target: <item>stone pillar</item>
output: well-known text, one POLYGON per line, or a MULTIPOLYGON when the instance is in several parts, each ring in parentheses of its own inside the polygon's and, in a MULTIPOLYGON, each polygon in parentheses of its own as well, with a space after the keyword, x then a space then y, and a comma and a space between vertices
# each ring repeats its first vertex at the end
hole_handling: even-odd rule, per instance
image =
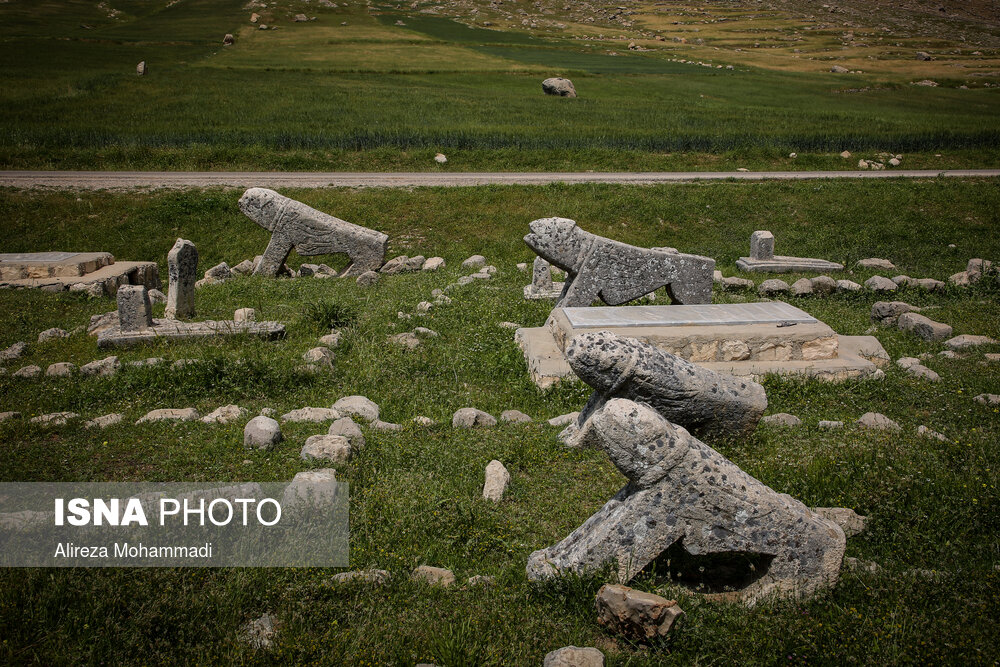
POLYGON ((179 319, 192 317, 195 313, 194 303, 195 285, 197 278, 198 252, 194 244, 188 240, 178 239, 168 254, 168 276, 169 284, 165 314, 168 319, 179 319))
POLYGON ((772 233, 768 231, 755 231, 751 236, 750 258, 754 260, 771 260, 774 256, 774 238, 772 233))
POLYGON ((125 285, 118 288, 117 295, 117 300, 120 328, 122 332, 128 332, 146 329, 153 325, 150 299, 147 289, 140 285, 125 285))
POLYGON ((536 257, 533 263, 533 270, 532 285, 535 291, 546 292, 553 290, 552 283, 550 263, 541 257, 536 257))

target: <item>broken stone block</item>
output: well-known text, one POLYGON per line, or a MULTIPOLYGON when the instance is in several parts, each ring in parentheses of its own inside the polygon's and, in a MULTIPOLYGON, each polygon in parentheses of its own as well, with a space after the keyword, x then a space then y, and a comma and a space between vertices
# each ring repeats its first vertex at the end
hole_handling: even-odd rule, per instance
POLYGON ((939 432, 933 430, 924 425, 920 425, 917 429, 917 434, 926 437, 935 439, 944 442, 950 442, 950 440, 944 435, 939 432))
POLYGON ((727 277, 722 280, 722 288, 728 291, 751 289, 755 288, 755 283, 751 280, 737 277, 727 277))
POLYGON ((303 256, 344 253, 350 257, 351 264, 342 272, 341 276, 358 276, 370 270, 377 270, 383 263, 388 242, 388 236, 380 232, 347 222, 264 188, 252 188, 247 190, 239 200, 240 210, 252 220, 273 234, 262 258, 255 268, 254 275, 276 276, 292 250, 303 256))
POLYGON ((968 287, 971 283, 969 272, 963 271, 951 275, 947 281, 951 284, 960 287, 968 287))
POLYGON ((457 410, 453 415, 452 426, 456 428, 491 427, 497 424, 496 419, 488 413, 474 408, 469 407, 457 410))
POLYGON ((120 330, 124 332, 136 331, 146 329, 153 325, 151 305, 147 289, 143 286, 124 285, 118 288, 117 297, 118 313, 120 330))
POLYGON ((548 653, 544 658, 543 667, 604 667, 605 662, 603 653, 594 647, 585 647, 567 646, 548 653))
POLYGON ((483 498, 494 502, 499 502, 503 496, 510 480, 510 474, 502 463, 496 460, 492 460, 487 466, 485 472, 485 481, 483 491, 483 498))
POLYGON ((244 627, 240 634, 241 640, 253 649, 266 649, 270 647, 277 629, 277 621, 269 614, 265 612, 261 617, 250 622, 244 627))
POLYGON ((748 435, 754 431, 768 404, 764 388, 752 380, 724 375, 691 363, 638 339, 622 337, 609 331, 576 335, 567 346, 564 354, 576 375, 595 390, 577 420, 559 436, 562 441, 571 446, 586 446, 587 422, 610 398, 626 398, 645 403, 669 420, 690 430, 698 438, 713 438, 748 435))
POLYGON ((962 334, 949 339, 944 342, 945 346, 952 350, 959 350, 980 345, 997 344, 997 340, 987 336, 977 335, 962 334))
POLYGON ((315 347, 304 353, 302 359, 308 363, 315 363, 327 368, 332 367, 334 359, 334 353, 326 347, 315 347))
POLYGON ((350 415, 357 416, 370 422, 378 420, 380 413, 379 405, 364 396, 354 395, 338 399, 333 405, 333 409, 338 411, 342 415, 350 415))
POLYGON ((195 313, 194 303, 195 299, 195 285, 197 278, 198 253, 194 244, 190 241, 183 239, 178 239, 168 254, 168 289, 165 315, 166 319, 183 319, 193 317, 195 313))
POLYGON ((805 505, 762 484, 679 426, 674 425, 648 405, 616 397, 601 405, 589 418, 592 445, 604 451, 629 482, 594 515, 559 543, 531 554, 525 571, 532 581, 570 573, 583 574, 598 571, 608 563, 617 562, 619 581, 627 582, 655 560, 669 559, 672 579, 707 594, 726 592, 750 605, 768 595, 803 598, 836 583, 846 543, 843 531, 835 523, 813 514, 805 505))
POLYGON ((943 340, 951 335, 953 331, 952 327, 948 325, 934 321, 920 314, 911 312, 901 314, 896 322, 899 329, 912 332, 924 340, 931 341, 943 340))
POLYGON ((59 412, 40 415, 30 419, 31 423, 39 424, 45 426, 58 426, 65 425, 69 421, 80 417, 79 413, 72 412, 59 412))
POLYGON ((84 428, 107 428, 122 422, 124 415, 117 413, 112 413, 97 417, 84 423, 84 428))
POLYGON ((330 435, 315 435, 308 438, 300 453, 300 457, 304 460, 323 460, 338 463, 343 463, 350 460, 352 451, 350 443, 345 437, 338 435, 330 435))
POLYGON ((148 71, 147 67, 147 63, 144 61, 140 61, 136 67, 136 72, 138 76, 142 76, 146 75, 148 71))
POLYGON ((244 432, 244 447, 254 449, 269 449, 273 447, 283 439, 280 427, 277 421, 270 417, 261 415, 252 419, 245 425, 244 432))
POLYGON ((774 257, 774 235, 769 231, 756 231, 751 234, 750 249, 750 257, 755 260, 772 260, 774 257))
POLYGON ((1000 395, 996 394, 983 393, 978 395, 974 397, 974 401, 981 404, 988 405, 996 405, 1000 404, 1000 395))
POLYGON ((819 277, 812 278, 810 282, 814 293, 822 294, 825 295, 834 292, 838 287, 837 281, 827 276, 817 276, 819 277))
POLYGON ((821 429, 829 429, 831 430, 843 428, 843 421, 827 420, 822 420, 818 422, 817 427, 821 429))
POLYGON ((564 218, 544 218, 530 222, 531 232, 523 238, 528 246, 551 264, 567 272, 567 279, 557 307, 588 307, 598 298, 610 305, 620 305, 665 287, 674 302, 684 304, 711 303, 715 259, 701 256, 636 247, 589 233, 579 228, 574 221, 564 218))
POLYGON ((891 271, 896 269, 895 265, 887 259, 877 258, 867 258, 859 260, 856 264, 857 267, 868 269, 885 270, 891 271))
POLYGON ((861 290, 862 286, 854 281, 846 280, 836 280, 837 288, 844 291, 857 292, 861 290))
POLYGON ((484 256, 476 254, 469 257, 462 262, 461 266, 464 268, 473 268, 477 269, 483 267, 486 263, 486 259, 484 256))
POLYGON ((604 584, 596 595, 597 622, 615 633, 641 640, 647 640, 666 637, 677 619, 684 614, 675 600, 669 600, 657 595, 637 590, 618 584, 604 584))
POLYGON ((419 581, 434 586, 448 587, 455 582, 455 576, 452 571, 443 568, 421 565, 414 569, 410 576, 413 581, 419 581))
POLYGON ((871 310, 870 319, 874 322, 890 325, 895 324, 899 316, 905 313, 919 311, 919 308, 902 301, 894 301, 890 302, 878 301, 873 304, 871 310))

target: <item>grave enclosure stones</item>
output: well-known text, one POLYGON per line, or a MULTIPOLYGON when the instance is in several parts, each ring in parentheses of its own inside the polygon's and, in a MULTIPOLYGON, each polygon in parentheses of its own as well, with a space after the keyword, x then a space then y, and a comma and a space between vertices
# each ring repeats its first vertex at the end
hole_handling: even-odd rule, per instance
POLYGON ((755 231, 751 236, 750 257, 740 257, 736 266, 741 270, 749 272, 767 272, 774 273, 797 272, 823 272, 844 270, 844 265, 821 259, 774 255, 775 242, 773 234, 768 231, 755 231))

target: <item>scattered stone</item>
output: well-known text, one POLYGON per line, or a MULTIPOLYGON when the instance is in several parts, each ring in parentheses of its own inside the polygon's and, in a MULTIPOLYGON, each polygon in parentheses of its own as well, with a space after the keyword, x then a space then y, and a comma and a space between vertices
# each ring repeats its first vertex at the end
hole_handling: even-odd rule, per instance
POLYGON ((790 287, 790 291, 793 296, 801 296, 811 294, 813 293, 813 288, 812 281, 807 278, 803 278, 794 282, 790 287))
POLYGON ((198 419, 199 415, 196 409, 192 408, 185 408, 183 409, 158 409, 150 411, 136 422, 138 424, 163 421, 193 421, 198 419))
POLYGON ((492 460, 487 466, 485 472, 485 482, 483 490, 483 497, 487 500, 498 502, 502 499, 510 479, 510 474, 502 463, 496 460, 492 460))
POLYGON ((489 414, 483 411, 469 407, 457 410, 453 415, 452 426, 455 428, 471 428, 479 426, 486 427, 496 426, 497 422, 495 418, 489 414))
POLYGON ((164 316, 168 319, 183 319, 193 317, 195 313, 194 303, 195 297, 195 285, 197 278, 198 253, 194 244, 190 241, 178 238, 168 254, 168 286, 167 303, 164 316))
POLYGON ((868 258, 859 260, 856 264, 856 267, 868 269, 885 270, 891 271, 896 269, 895 265, 887 259, 877 258, 868 258))
POLYGON ((849 69, 840 65, 833 65, 830 70, 833 73, 848 73, 849 69))
POLYGON ((67 362, 60 362, 49 365, 45 372, 45 375, 51 377, 70 377, 78 370, 75 364, 67 362))
POLYGON ((495 585, 496 581, 493 576, 485 575, 475 575, 468 578, 466 582, 466 587, 475 587, 482 586, 487 587, 495 585))
POLYGON ((857 420, 857 424, 864 428, 879 430, 887 430, 900 431, 901 427, 894 421, 880 413, 872 412, 868 412, 857 420))
POLYGON ((116 296, 119 320, 119 327, 122 332, 129 332, 145 330, 153 326, 152 310, 148 292, 145 286, 137 285, 124 285, 119 287, 116 296))
POLYGON ((256 320, 256 313, 254 308, 241 308, 234 311, 234 322, 252 322, 256 320))
POLYGON ((426 301, 422 301, 417 304, 416 311, 418 313, 427 313, 432 309, 434 304, 430 302, 426 301))
POLYGON ((50 328, 40 333, 38 337, 38 343, 43 343, 50 340, 61 339, 69 336, 68 332, 60 328, 50 328))
POLYGON ((265 613, 259 618, 248 623, 241 632, 241 637, 242 641, 254 649, 264 650, 271 646, 277 628, 275 619, 269 614, 265 613))
POLYGON ((403 333, 395 334, 388 337, 388 340, 393 343, 399 344, 408 349, 414 349, 420 346, 421 342, 413 332, 404 332, 403 333))
POLYGON ((80 371, 83 375, 112 376, 116 374, 120 368, 121 364, 117 356, 110 356, 100 360, 96 360, 80 367, 80 371))
POLYGON ((91 318, 87 329, 88 335, 98 336, 103 333, 114 329, 119 324, 119 320, 117 311, 111 311, 106 313, 94 315, 91 318))
POLYGON ((148 296, 151 304, 158 304, 167 302, 167 296, 163 292, 158 289, 152 289, 148 291, 148 296))
POLYGON ((998 341, 988 336, 976 335, 962 334, 945 341, 943 345, 952 350, 958 350, 981 345, 987 345, 998 344, 998 341))
POLYGON ((766 416, 761 419, 760 423, 777 426, 792 427, 797 427, 802 425, 801 419, 794 415, 787 413, 777 413, 772 415, 766 416))
POLYGON ((338 488, 336 482, 336 470, 332 468, 324 468, 300 472, 295 475, 284 491, 281 502, 282 509, 293 508, 304 505, 325 506, 338 498, 338 488))
POLYGON ((377 269, 383 264, 389 237, 380 232, 347 222, 264 188, 249 188, 239 200, 240 210, 252 220, 273 234, 263 256, 254 271, 255 275, 276 276, 293 248, 302 256, 346 253, 350 258, 351 264, 342 272, 341 276, 359 276, 367 271, 377 269))
POLYGON ((845 159, 849 159, 853 156, 850 152, 846 150, 842 152, 841 151, 840 156, 845 159))
POLYGON ((379 274, 374 271, 369 270, 362 273, 357 277, 356 282, 357 285, 364 287, 372 286, 378 282, 380 278, 379 274))
POLYGON ((929 381, 936 382, 940 381, 940 375, 934 371, 921 364, 917 363, 909 366, 905 368, 906 372, 911 375, 920 378, 925 379, 929 381))
POLYGON ((236 274, 244 276, 252 274, 256 265, 256 261, 247 259, 232 267, 231 271, 236 274))
POLYGON ((899 316, 905 313, 919 311, 919 308, 913 306, 905 302, 899 301, 886 302, 884 301, 876 301, 872 307, 870 317, 871 321, 889 325, 896 324, 899 316))
POLYGON ((362 418, 370 422, 379 419, 379 406, 374 402, 363 396, 354 395, 341 398, 333 404, 333 408, 341 413, 341 415, 354 415, 362 418))
POLYGON ((441 257, 432 257, 425 260, 421 268, 422 271, 436 271, 445 267, 446 263, 445 259, 441 257))
POLYGON ((447 163, 447 157, 442 153, 435 153, 434 160, 436 163, 443 164, 447 163))
POLYGON ((58 412, 37 416, 30 419, 30 423, 40 424, 46 426, 59 426, 64 425, 70 420, 78 418, 79 414, 72 412, 58 412))
POLYGON ((434 425, 435 421, 428 417, 420 415, 414 417, 412 421, 417 424, 425 427, 434 425))
POLYGON ((234 44, 235 40, 234 36, 232 34, 226 33, 223 39, 223 45, 228 46, 234 44))
POLYGON ((546 421, 550 426, 559 427, 566 426, 575 422, 580 416, 580 411, 569 413, 557 416, 546 421))
POLYGON ((930 61, 934 59, 927 53, 919 50, 916 54, 916 59, 922 61, 930 61))
POLYGON ((463 261, 461 265, 464 268, 473 268, 477 269, 485 266, 486 262, 486 258, 481 255, 472 255, 463 261))
POLYGON ((873 291, 896 291, 898 287, 893 281, 882 276, 874 276, 865 281, 864 286, 873 291))
POLYGON ((914 312, 906 312, 899 316, 897 323, 899 329, 912 332, 924 340, 931 341, 935 341, 942 340, 952 335, 953 331, 951 326, 931 320, 925 316, 914 312))
POLYGON ((684 613, 675 600, 668 600, 660 596, 616 584, 604 584, 596 595, 597 622, 615 633, 642 640, 666 637, 675 621, 684 613))
POLYGON ((916 280, 904 275, 896 275, 891 280, 898 286, 909 286, 913 284, 916 280))
POLYGON ((933 430, 924 425, 920 425, 917 429, 918 435, 939 440, 943 442, 950 442, 950 440, 944 435, 939 432, 933 430))
POLYGON ((196 365, 200 363, 200 359, 179 359, 172 362, 171 366, 171 370, 181 370, 189 366, 196 365))
POLYGON ((41 367, 36 365, 27 365, 12 373, 12 377, 23 379, 31 379, 39 377, 42 373, 41 367))
POLYGON ((339 573, 331 577, 331 580, 338 583, 349 583, 358 582, 370 584, 380 585, 390 582, 391 576, 389 571, 378 569, 369 569, 371 570, 352 571, 339 573))
POLYGON ((343 336, 341 331, 332 331, 331 333, 321 337, 318 341, 328 348, 335 348, 339 346, 343 336))
POLYGON ((586 647, 567 646, 548 653, 544 658, 543 667, 605 667, 604 654, 596 648, 586 647))
POLYGON ((973 399, 977 402, 986 405, 996 405, 1000 404, 1000 395, 996 394, 991 394, 986 393, 978 395, 973 399))
POLYGON ((341 436, 347 439, 353 449, 360 449, 364 447, 366 442, 363 434, 359 426, 349 417, 342 417, 334 421, 328 429, 328 435, 341 436))
POLYGON ((575 88, 571 80, 560 77, 552 77, 543 80, 542 84, 543 92, 547 95, 576 98, 577 94, 575 88))
POLYGON ((145 61, 140 61, 136 67, 136 72, 138 76, 143 76, 147 74, 147 65, 145 61))
POLYGON ((264 407, 259 412, 260 416, 273 417, 277 414, 277 410, 273 408, 268 407, 264 407))
POLYGON ((244 429, 244 447, 254 449, 270 449, 283 440, 283 436, 280 427, 277 421, 270 417, 261 415, 253 418, 246 425, 244 429))
POLYGON ((838 287, 837 281, 825 275, 822 275, 811 279, 811 285, 813 292, 821 294, 829 294, 835 291, 838 287))
POLYGON ((84 423, 84 428, 107 428, 123 421, 124 415, 117 413, 112 413, 97 417, 84 423))
POLYGON ((862 286, 854 281, 846 280, 837 280, 836 283, 838 289, 844 291, 857 292, 861 290, 862 286))
POLYGON ((911 283, 917 287, 929 291, 937 291, 942 289, 947 285, 943 281, 927 278, 917 279, 911 283))
POLYGON ((455 582, 455 576, 452 571, 447 569, 434 567, 425 565, 421 565, 414 569, 411 575, 411 580, 423 582, 433 586, 448 587, 455 582))
POLYGON ((218 408, 200 419, 204 423, 214 423, 225 424, 242 419, 245 415, 247 411, 237 405, 231 404, 218 408))
POLYGON ((0 412, 0 423, 11 419, 18 419, 22 416, 20 412, 12 411, 8 411, 6 412, 0 412))
POLYGON ((71 292, 82 292, 91 298, 99 298, 103 296, 105 292, 104 283, 95 281, 96 282, 81 282, 70 285, 68 290, 71 292))
POLYGON ((565 355, 575 375, 596 389, 576 421, 560 434, 560 439, 569 446, 585 446, 591 427, 589 420, 611 398, 627 398, 647 404, 671 422, 687 428, 695 437, 715 438, 736 435, 748 435, 754 431, 767 406, 766 394, 763 387, 752 380, 724 375, 691 363, 644 342, 606 332, 578 334, 566 346, 565 355))
POLYGON ((827 429, 832 430, 839 429, 843 428, 844 425, 842 421, 828 420, 822 420, 817 423, 818 428, 823 429, 827 429))
POLYGON ((352 452, 351 444, 346 437, 338 435, 328 435, 314 435, 308 438, 300 453, 300 457, 304 460, 321 460, 344 464, 350 460, 352 452))
POLYGON ((17 359, 24 355, 27 349, 27 343, 20 341, 11 345, 2 351, 0 351, 0 361, 9 361, 17 359))
POLYGON ((320 422, 339 419, 342 414, 336 409, 317 407, 305 407, 299 409, 293 410, 281 416, 281 420, 287 422, 320 422))
POLYGON ((876 563, 869 561, 852 557, 844 557, 844 568, 852 570, 862 570, 873 574, 878 573, 881 569, 876 563))
POLYGON ((572 220, 564 218, 543 218, 530 222, 531 232, 523 238, 528 246, 551 264, 567 272, 566 285, 556 307, 588 307, 598 298, 609 305, 619 305, 651 293, 662 287, 667 287, 674 302, 682 304, 710 303, 712 296, 712 278, 716 261, 707 257, 632 246, 584 231, 572 220))
POLYGON ((858 514, 853 510, 848 508, 832 507, 813 507, 810 511, 837 524, 843 531, 846 538, 850 538, 864 531, 867 524, 867 517, 858 514))
POLYGON ((379 270, 379 274, 392 275, 419 270, 420 266, 414 267, 410 257, 405 255, 401 255, 387 261, 379 270))
POLYGON ((971 282, 968 272, 963 271, 954 274, 949 277, 948 282, 956 286, 962 287, 969 286, 971 282))
POLYGON ((318 364, 323 367, 332 368, 334 358, 334 354, 329 348, 319 346, 311 349, 304 353, 302 359, 308 363, 318 364))
MULTIPOLYGON (((535 581, 565 573, 588 574, 616 561, 619 581, 627 582, 671 548, 682 562, 693 561, 691 568, 683 568, 681 583, 690 587, 712 590, 731 585, 740 588, 729 595, 750 605, 770 594, 804 599, 822 588, 835 585, 846 545, 842 530, 833 522, 812 514, 801 502, 772 490, 647 405, 616 397, 600 405, 589 417, 590 445, 604 451, 628 480, 625 486, 601 509, 557 545, 530 554, 526 570, 529 579, 535 581), (768 556, 764 571, 723 574, 714 568, 700 571, 695 567, 702 557, 733 552, 768 556)), ((751 420, 755 426, 759 412, 751 420)), ((734 403, 741 404, 737 393, 734 403)))
POLYGON ((748 289, 752 289, 755 287, 755 283, 751 280, 738 277, 727 277, 722 280, 722 285, 724 289, 731 291, 748 289))
POLYGON ((371 422, 370 426, 375 430, 392 432, 404 430, 400 424, 383 421, 379 419, 371 422))
POLYGON ((769 279, 762 282, 757 289, 759 294, 763 296, 771 296, 771 295, 787 293, 790 291, 790 287, 785 281, 778 279, 769 279))
POLYGON ((506 410, 500 414, 500 421, 506 423, 525 423, 533 421, 531 417, 521 411, 510 409, 512 410, 506 410))
POLYGON ((498 323, 498 327, 503 329, 516 330, 523 327, 522 325, 513 322, 506 321, 498 323))
POLYGON ((420 337, 425 337, 430 338, 439 336, 439 334, 435 331, 426 327, 419 326, 414 329, 413 333, 420 337))
POLYGON ((975 259, 971 259, 967 264, 966 271, 969 276, 970 282, 976 282, 981 278, 982 274, 989 272, 992 267, 992 261, 977 258, 975 259))

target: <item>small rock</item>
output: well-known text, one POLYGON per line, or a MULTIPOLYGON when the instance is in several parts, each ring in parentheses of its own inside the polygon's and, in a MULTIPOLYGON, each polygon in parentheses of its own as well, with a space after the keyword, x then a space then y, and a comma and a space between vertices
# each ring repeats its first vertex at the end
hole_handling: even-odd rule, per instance
POLYGON ((420 581, 428 584, 437 586, 448 587, 455 582, 455 576, 452 571, 443 568, 421 565, 414 569, 410 576, 413 581, 420 581))
POLYGON ((498 323, 498 327, 505 329, 514 330, 522 328, 522 325, 513 322, 506 321, 498 323))
POLYGON ((167 303, 167 296, 163 292, 157 289, 148 290, 148 294, 151 304, 167 303))
POLYGON ((331 420, 338 420, 341 416, 341 412, 335 408, 309 407, 305 407, 299 409, 293 410, 281 416, 281 420, 287 422, 321 422, 331 420))
POLYGON ((938 432, 931 429, 924 425, 920 425, 917 429, 918 435, 939 440, 943 442, 950 442, 946 436, 938 432))
POLYGON ((722 287, 727 290, 733 290, 752 289, 756 286, 753 281, 748 279, 736 277, 727 277, 722 280, 722 287))
POLYGON ((13 373, 11 377, 25 379, 31 379, 39 377, 42 373, 41 367, 36 365, 29 365, 21 368, 13 373))
POLYGON ((232 272, 229 266, 226 262, 222 262, 205 271, 203 277, 209 279, 213 279, 222 282, 229 280, 232 276, 232 272))
POLYGON ((496 582, 494 577, 487 575, 475 575, 468 578, 466 584, 467 587, 487 586, 493 586, 496 582))
POLYGON ((123 421, 124 415, 117 413, 111 413, 109 414, 97 417, 84 423, 84 428, 106 428, 119 423, 123 421))
POLYGON ((837 281, 827 276, 818 276, 810 280, 811 286, 814 293, 823 294, 829 294, 835 291, 838 287, 837 281))
POLYGON ((69 290, 71 292, 81 292, 87 294, 88 297, 93 298, 99 298, 104 296, 104 282, 81 282, 70 285, 69 290))
POLYGON ((856 264, 857 267, 868 269, 889 270, 895 270, 895 265, 887 259, 877 258, 866 258, 859 260, 856 264))
POLYGON ((760 423, 777 426, 790 427, 797 427, 802 425, 801 419, 794 415, 787 413, 777 413, 772 415, 766 416, 761 419, 760 423))
POLYGON ((543 92, 548 95, 575 98, 577 95, 573 82, 569 79, 561 77, 551 77, 543 80, 542 84, 543 92))
POLYGON ((908 286, 914 283, 915 279, 905 275, 896 275, 891 280, 898 286, 908 286))
POLYGON ((227 33, 224 37, 223 41, 223 45, 228 46, 234 44, 235 39, 233 35, 227 33))
POLYGON ((341 398, 333 404, 333 408, 338 411, 343 415, 354 415, 362 418, 370 422, 379 419, 379 407, 376 403, 363 396, 355 395, 341 398))
POLYGON ((256 318, 255 308, 239 308, 234 313, 234 321, 239 322, 254 322, 256 318))
POLYGON ((323 336, 318 341, 328 348, 334 349, 340 345, 342 338, 342 332, 338 331, 332 331, 331 333, 323 336))
POLYGON ((500 421, 506 423, 524 423, 531 422, 532 418, 526 414, 520 411, 511 409, 513 410, 506 410, 500 414, 500 421))
POLYGON ((436 271, 446 267, 446 263, 443 257, 432 257, 425 260, 421 268, 422 271, 436 271))
POLYGON ((64 425, 70 420, 78 418, 79 414, 72 412, 59 412, 40 415, 30 419, 30 423, 40 424, 46 426, 57 426, 64 425))
POLYGON ((344 417, 335 420, 328 430, 329 435, 341 436, 347 439, 353 449, 360 449, 364 447, 365 443, 365 438, 359 426, 349 417, 344 417))
POLYGON ((488 413, 474 408, 469 407, 457 410, 453 415, 452 426, 455 428, 471 428, 479 426, 491 427, 497 424, 496 419, 488 413))
POLYGON ((276 631, 276 623, 270 614, 265 613, 259 618, 247 624, 241 632, 241 637, 242 641, 254 649, 266 649, 270 647, 272 643, 272 639, 276 631))
POLYGON ((195 408, 184 408, 182 409, 158 409, 150 411, 136 422, 138 424, 163 421, 190 421, 197 420, 200 416, 195 408))
POLYGON ((996 394, 991 394, 986 393, 978 395, 973 399, 977 402, 986 405, 996 405, 1000 404, 1000 395, 996 394))
POLYGON ((940 381, 940 376, 934 371, 921 364, 915 364, 906 368, 906 372, 911 375, 934 382, 940 381))
MULTIPOLYGON (((0 351, 0 361, 10 361, 20 358, 27 351, 27 343, 20 341, 11 345, 2 351, 0 351)), ((117 320, 117 313, 114 318, 117 320)))
POLYGON ((435 421, 428 417, 420 415, 414 417, 412 421, 417 424, 425 427, 434 425, 435 421))
POLYGON ((777 294, 788 293, 790 289, 789 285, 784 281, 780 279, 769 279, 762 282, 757 289, 759 294, 765 296, 773 295, 777 294))
POLYGON ((848 73, 849 69, 845 67, 838 65, 833 65, 830 70, 833 73, 848 73))
POLYGON ((597 648, 568 646, 548 653, 544 658, 543 667, 604 667, 605 663, 603 654, 597 648))
POLYGON ((807 278, 803 278, 794 282, 791 286, 790 290, 792 295, 799 296, 811 294, 813 293, 813 288, 811 280, 807 278))
POLYGON ((225 424, 242 419, 245 415, 247 411, 237 405, 231 404, 218 408, 200 419, 204 423, 214 423, 225 424))
POLYGON ((314 435, 308 438, 300 452, 300 457, 304 460, 320 460, 343 463, 350 461, 352 450, 351 445, 347 438, 342 435, 314 435))
POLYGON ((380 278, 379 274, 374 271, 365 271, 358 276, 356 280, 356 284, 363 287, 371 286, 377 283, 380 278))
POLYGON ((433 307, 433 303, 426 301, 422 301, 418 303, 416 308, 416 312, 421 313, 426 313, 430 311, 433 307))
POLYGON ((677 619, 684 614, 675 600, 668 600, 660 596, 616 584, 604 584, 596 595, 597 620, 599 624, 619 634, 643 640, 665 637, 677 619))
POLYGON ((527 263, 522 262, 516 264, 516 268, 520 271, 522 272, 526 272, 528 267, 527 263))
POLYGON ((886 302, 884 301, 876 301, 871 308, 870 319, 874 322, 879 322, 885 324, 895 324, 899 316, 905 313, 918 311, 919 309, 905 302, 899 301, 886 302))
POLYGON ((854 281, 846 280, 836 280, 837 288, 843 291, 857 292, 861 290, 862 286, 854 281))
POLYGON ((817 423, 818 428, 823 429, 829 429, 831 430, 843 428, 844 425, 842 421, 828 420, 822 420, 817 423))
POLYGON ((51 340, 65 338, 69 336, 68 332, 59 328, 50 328, 40 333, 38 337, 38 343, 42 343, 51 340))
POLYGON ((440 164, 444 164, 448 161, 446 156, 444 154, 440 153, 436 153, 435 158, 434 156, 434 161, 440 164))
POLYGON ((472 255, 462 262, 461 266, 464 268, 480 268, 486 265, 486 260, 484 256, 480 255, 472 255))
POLYGON ((968 272, 963 271, 954 274, 949 277, 948 282, 956 286, 962 287, 969 286, 971 283, 968 272))
POLYGON ((408 349, 414 349, 420 346, 421 342, 413 332, 405 332, 403 333, 395 334, 388 337, 388 341, 402 346, 408 349))
POLYGON ((976 335, 962 334, 945 341, 943 345, 952 350, 958 350, 980 345, 993 344, 997 344, 998 341, 988 336, 976 335))
POLYGON ((77 371, 77 367, 75 364, 67 362, 60 362, 49 365, 45 372, 45 376, 56 377, 70 377, 77 371))
POLYGON ((22 416, 20 412, 12 411, 8 411, 6 412, 0 412, 0 423, 11 419, 18 419, 22 416))
POLYGON ((932 341, 942 340, 952 335, 953 331, 951 326, 931 320, 925 316, 914 312, 909 312, 901 314, 897 321, 897 325, 900 330, 911 331, 923 340, 932 341))
POLYGON ((947 285, 942 281, 929 278, 924 278, 922 279, 917 279, 910 284, 912 284, 922 289, 929 291, 937 291, 945 287, 947 285))
POLYGON ((575 412, 564 414, 547 420, 547 422, 550 426, 559 427, 565 426, 576 421, 578 419, 580 412, 575 412))
POLYGON ((841 157, 845 159, 849 159, 853 156, 850 152, 845 150, 841 153, 840 154, 841 157))
POLYGON ((331 580, 338 583, 346 583, 359 582, 371 584, 380 585, 387 583, 392 578, 389 571, 378 569, 369 569, 371 570, 352 571, 339 573, 330 578, 331 580))
POLYGON ((257 416, 249 421, 246 425, 244 431, 244 447, 255 449, 270 449, 283 440, 280 426, 277 421, 267 416, 257 416))
POLYGON ((414 329, 413 333, 420 337, 437 337, 440 335, 435 331, 426 327, 419 326, 414 329))
POLYGON ((120 368, 121 364, 117 356, 110 356, 101 360, 97 360, 84 365, 79 368, 82 375, 111 376, 116 374, 120 368))
POLYGON ((371 422, 370 426, 374 429, 380 431, 389 432, 400 431, 404 429, 400 424, 383 421, 379 419, 371 422))
POLYGON ((332 367, 334 359, 334 353, 328 348, 320 346, 311 349, 304 353, 302 357, 305 362, 318 364, 325 367, 332 367))
POLYGON ((879 430, 887 430, 900 431, 901 429, 898 423, 879 413, 869 412, 857 420, 857 424, 864 428, 879 430))
POLYGON ((483 491, 483 497, 487 500, 498 502, 502 499, 510 479, 510 474, 502 463, 496 460, 492 460, 487 466, 485 472, 485 481, 483 491))
POLYGON ((241 262, 231 269, 232 272, 239 275, 250 275, 254 270, 256 266, 256 261, 247 259, 241 262))
POLYGON ((896 291, 898 287, 893 281, 882 276, 874 276, 865 281, 864 286, 873 291, 896 291))

